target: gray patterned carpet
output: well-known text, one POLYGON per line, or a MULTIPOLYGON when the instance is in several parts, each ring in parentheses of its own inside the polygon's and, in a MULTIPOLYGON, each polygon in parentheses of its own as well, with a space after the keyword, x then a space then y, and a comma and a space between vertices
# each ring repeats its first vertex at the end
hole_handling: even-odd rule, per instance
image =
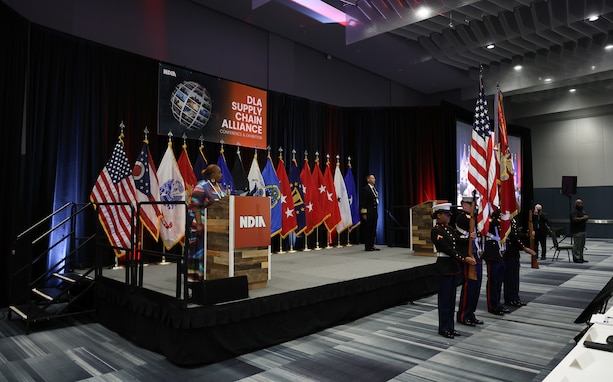
POLYGON ((181 368, 167 361, 163 356, 140 348, 100 325, 83 318, 38 325, 31 334, 26 335, 21 320, 7 320, 5 310, 0 321, 0 381, 166 381, 170 380, 197 381, 441 381, 541 381, 574 346, 573 338, 586 326, 572 323, 613 275, 613 241, 591 239, 587 241, 586 264, 569 263, 564 255, 555 262, 542 260, 540 269, 531 269, 528 256, 522 259, 520 296, 530 304, 502 317, 487 313, 483 290, 477 316, 486 323, 478 327, 456 326, 463 336, 450 340, 437 335, 436 295, 405 305, 397 306, 347 324, 331 328, 316 334, 215 364, 194 368, 181 368))

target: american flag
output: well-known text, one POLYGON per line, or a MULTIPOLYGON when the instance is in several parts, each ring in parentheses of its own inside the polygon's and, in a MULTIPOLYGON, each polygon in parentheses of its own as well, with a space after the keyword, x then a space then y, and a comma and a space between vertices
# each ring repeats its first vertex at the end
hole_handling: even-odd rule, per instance
POLYGON ((94 204, 109 203, 130 203, 118 205, 98 205, 98 216, 111 245, 115 247, 115 251, 118 256, 126 254, 122 248, 131 249, 133 241, 133 208, 136 204, 135 199, 135 186, 130 165, 122 142, 120 140, 115 146, 111 156, 98 177, 90 194, 90 199, 94 204))
POLYGON ((479 211, 477 217, 477 228, 482 234, 486 234, 489 229, 489 219, 494 205, 498 205, 497 176, 497 163, 494 151, 494 139, 492 135, 486 97, 481 75, 479 81, 479 94, 476 103, 473 126, 470 155, 470 164, 468 177, 469 181, 480 195, 479 204, 479 211))

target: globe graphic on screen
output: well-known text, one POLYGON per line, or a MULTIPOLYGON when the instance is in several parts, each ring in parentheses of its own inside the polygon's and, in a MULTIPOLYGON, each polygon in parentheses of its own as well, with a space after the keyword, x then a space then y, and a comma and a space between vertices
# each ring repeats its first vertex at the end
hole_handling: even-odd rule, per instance
POLYGON ((173 116, 181 125, 190 130, 199 130, 203 129, 209 120, 211 115, 212 104, 210 95, 207 89, 197 82, 189 81, 184 81, 175 87, 171 95, 171 108, 173 116))

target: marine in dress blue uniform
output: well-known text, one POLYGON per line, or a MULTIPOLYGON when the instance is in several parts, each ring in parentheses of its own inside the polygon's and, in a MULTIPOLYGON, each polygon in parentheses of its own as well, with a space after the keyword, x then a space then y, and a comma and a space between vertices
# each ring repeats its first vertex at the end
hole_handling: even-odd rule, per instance
POLYGON ((438 298, 438 316, 439 322, 438 333, 447 338, 453 338, 461 335, 454 327, 454 313, 455 309, 457 285, 461 276, 462 266, 464 262, 474 265, 476 260, 460 252, 456 249, 459 241, 463 240, 456 229, 448 225, 451 218, 450 203, 444 203, 433 206, 432 218, 436 220, 436 224, 431 231, 431 239, 437 251, 436 269, 438 274, 439 283, 438 298))
POLYGON ((518 227, 517 216, 515 216, 511 221, 511 229, 506 241, 506 249, 503 254, 505 266, 504 277, 504 298, 505 304, 517 307, 521 307, 527 304, 519 298, 519 288, 520 254, 520 250, 526 252, 532 256, 536 256, 536 252, 525 246, 522 240, 522 236, 518 227))
POLYGON ((486 288, 488 312, 498 315, 503 315, 511 311, 501 303, 501 296, 502 286, 504 279, 504 271, 505 265, 501 252, 499 232, 500 228, 500 210, 496 210, 490 219, 489 226, 489 231, 485 238, 484 252, 482 256, 486 263, 487 267, 487 279, 486 288))
POLYGON ((474 255, 476 262, 475 266, 476 280, 469 279, 469 270, 470 266, 464 262, 462 268, 463 278, 457 315, 456 318, 458 323, 473 326, 480 324, 484 324, 482 320, 477 319, 475 314, 481 289, 483 264, 476 247, 474 240, 470 238, 469 229, 471 217, 471 205, 473 201, 473 197, 463 197, 461 204, 462 208, 456 216, 456 229, 461 235, 462 239, 458 243, 458 251, 469 256, 469 249, 474 255))

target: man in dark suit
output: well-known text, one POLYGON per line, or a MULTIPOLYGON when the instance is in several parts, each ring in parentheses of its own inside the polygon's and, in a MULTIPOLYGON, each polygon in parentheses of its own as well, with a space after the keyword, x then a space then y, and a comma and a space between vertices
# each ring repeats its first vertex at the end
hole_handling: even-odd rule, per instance
POLYGON ((365 243, 365 251, 376 251, 380 249, 374 246, 376 234, 376 229, 378 217, 378 213, 377 208, 379 203, 378 192, 375 186, 375 175, 371 174, 366 177, 367 184, 362 188, 360 196, 360 211, 363 230, 362 230, 364 245, 365 243))

